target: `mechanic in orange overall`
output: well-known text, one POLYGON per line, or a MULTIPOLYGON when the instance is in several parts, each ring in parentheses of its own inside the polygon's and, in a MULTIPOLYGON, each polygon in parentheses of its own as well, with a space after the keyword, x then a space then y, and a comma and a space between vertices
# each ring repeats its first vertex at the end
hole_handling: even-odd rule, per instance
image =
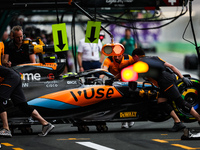
MULTIPOLYGON (((41 136, 46 136, 54 127, 55 126, 45 120, 38 112, 38 111, 29 105, 27 103, 22 87, 21 77, 19 73, 15 71, 11 68, 9 68, 0 65, 0 114, 1 120, 3 123, 3 127, 4 128, 0 129, 0 136, 8 137, 12 137, 12 135, 8 124, 7 113, 4 107, 3 102, 11 98, 11 99, 15 106, 17 106, 20 110, 28 115, 32 116, 33 118, 38 120, 43 126, 42 129, 42 133, 38 135, 41 136)), ((2 42, 0 45, 0 50, 2 50, 2 42)))
POLYGON ((145 54, 143 50, 139 48, 136 48, 132 53, 132 57, 139 60, 146 62, 149 66, 150 67, 154 67, 154 72, 148 71, 150 72, 145 74, 142 76, 146 78, 149 80, 157 86, 160 87, 160 94, 158 100, 158 106, 159 104, 161 110, 163 110, 167 113, 172 117, 174 121, 174 125, 170 130, 170 131, 175 132, 181 130, 185 128, 185 126, 180 120, 173 109, 169 103, 167 103, 167 100, 174 100, 176 104, 180 107, 186 112, 191 113, 189 114, 193 115, 198 121, 200 125, 200 116, 195 110, 192 106, 192 105, 183 100, 183 99, 175 83, 176 79, 175 73, 187 86, 192 86, 192 82, 189 79, 184 77, 176 67, 156 56, 149 56, 145 57, 145 54))
MULTIPOLYGON (((120 73, 122 69, 134 63, 135 62, 133 58, 131 58, 133 57, 127 54, 122 54, 118 56, 110 56, 105 59, 102 66, 102 69, 104 69, 108 71, 114 75, 115 77, 115 78, 119 79, 121 78, 120 73)), ((134 124, 134 122, 122 122, 122 124, 121 128, 129 128, 133 126, 134 124)), ((100 78, 103 78, 104 76, 105 75, 100 75, 100 78)), ((121 46, 123 46, 122 44, 121 46)))

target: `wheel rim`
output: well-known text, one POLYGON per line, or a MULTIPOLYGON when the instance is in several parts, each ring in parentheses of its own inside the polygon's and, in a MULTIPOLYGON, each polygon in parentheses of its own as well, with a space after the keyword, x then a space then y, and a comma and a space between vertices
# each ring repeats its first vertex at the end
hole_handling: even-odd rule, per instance
MULTIPOLYGON (((192 107, 196 110, 200 109, 199 108, 198 93, 198 91, 194 88, 188 88, 186 89, 181 93, 182 97, 184 100, 185 101, 192 105, 192 107)), ((183 116, 181 115, 188 116, 190 118, 195 118, 189 113, 185 113, 187 112, 183 111, 178 105, 177 108, 180 114, 179 115, 183 116)))
POLYGON ((198 92, 195 88, 191 88, 189 89, 188 89, 182 93, 182 98, 193 106, 196 111, 199 107, 198 98, 198 92))

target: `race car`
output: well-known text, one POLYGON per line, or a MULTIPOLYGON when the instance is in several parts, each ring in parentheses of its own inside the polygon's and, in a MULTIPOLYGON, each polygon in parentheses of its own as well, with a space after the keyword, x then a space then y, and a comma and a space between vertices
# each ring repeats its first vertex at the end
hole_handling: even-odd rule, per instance
MULTIPOLYGON (((96 126, 97 131, 101 132, 109 130, 105 123, 110 122, 139 121, 152 121, 157 122, 164 121, 170 118, 170 116, 158 108, 157 104, 157 100, 159 93, 159 88, 155 86, 149 81, 140 82, 136 81, 124 82, 115 79, 113 75, 106 70, 100 69, 89 70, 81 73, 74 73, 66 75, 60 75, 59 72, 59 63, 41 63, 37 64, 24 64, 13 68, 21 74, 24 92, 28 102, 28 104, 36 108, 43 117, 50 122, 56 124, 64 124, 68 123, 78 127, 79 132, 88 132, 90 125, 96 126), (107 75, 108 79, 104 82, 100 82, 100 79, 93 77, 87 77, 96 73, 107 75)), ((32 133, 31 125, 38 124, 36 120, 25 115, 12 105, 12 101, 7 100, 6 104, 9 120, 10 128, 11 126, 13 133, 15 128, 19 128, 24 133, 32 133)), ((193 106, 198 112, 200 111, 199 104, 200 81, 187 76, 193 83, 192 87, 187 87, 181 80, 177 80, 177 86, 178 86, 183 98, 193 106)), ((172 105, 180 119, 186 122, 192 122, 197 120, 180 108, 173 101, 172 105)), ((112 43, 104 47, 104 50, 111 54, 114 50, 120 54, 119 49, 120 48, 119 44, 112 43)))

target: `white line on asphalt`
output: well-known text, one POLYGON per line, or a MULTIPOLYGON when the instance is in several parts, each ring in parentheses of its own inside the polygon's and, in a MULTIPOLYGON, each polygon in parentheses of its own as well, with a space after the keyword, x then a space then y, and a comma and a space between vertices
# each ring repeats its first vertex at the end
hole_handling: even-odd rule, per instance
POLYGON ((115 150, 111 148, 110 148, 97 144, 90 142, 75 142, 81 145, 83 145, 87 147, 92 148, 96 150, 115 150))

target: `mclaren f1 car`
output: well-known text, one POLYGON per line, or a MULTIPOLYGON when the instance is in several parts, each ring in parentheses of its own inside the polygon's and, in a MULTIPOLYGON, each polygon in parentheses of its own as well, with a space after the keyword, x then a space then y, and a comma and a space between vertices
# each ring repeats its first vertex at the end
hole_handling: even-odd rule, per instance
MULTIPOLYGON (((45 119, 54 124, 71 124, 77 127, 80 132, 89 132, 89 126, 96 126, 97 131, 101 132, 109 130, 105 123, 110 122, 137 121, 151 121, 158 122, 165 121, 171 117, 157 107, 157 98, 159 94, 159 88, 155 86, 149 81, 138 82, 137 80, 129 82, 123 82, 119 80, 116 80, 114 76, 106 70, 100 69, 89 70, 81 73, 73 73, 65 75, 60 75, 64 66, 62 61, 57 63, 53 62, 47 62, 32 64, 25 64, 17 66, 13 68, 21 74, 23 89, 29 105, 30 105, 37 109, 39 112, 45 119), (98 78, 90 76, 96 73, 107 75, 107 79, 103 82, 98 78)), ((11 100, 7 100, 4 104, 7 109, 10 127, 11 127, 14 133, 14 128, 19 128, 24 133, 32 133, 31 125, 40 124, 35 120, 27 116, 14 107, 11 100)), ((192 87, 187 87, 182 81, 177 79, 177 85, 185 101, 189 102, 200 113, 199 99, 200 85, 199 80, 188 77, 193 83, 192 87)), ((174 109, 182 121, 187 122, 192 122, 197 120, 180 108, 173 102, 172 105, 174 109)), ((103 51, 108 54, 116 53, 121 54, 121 49, 123 49, 120 44, 109 44, 103 47, 103 51)))

